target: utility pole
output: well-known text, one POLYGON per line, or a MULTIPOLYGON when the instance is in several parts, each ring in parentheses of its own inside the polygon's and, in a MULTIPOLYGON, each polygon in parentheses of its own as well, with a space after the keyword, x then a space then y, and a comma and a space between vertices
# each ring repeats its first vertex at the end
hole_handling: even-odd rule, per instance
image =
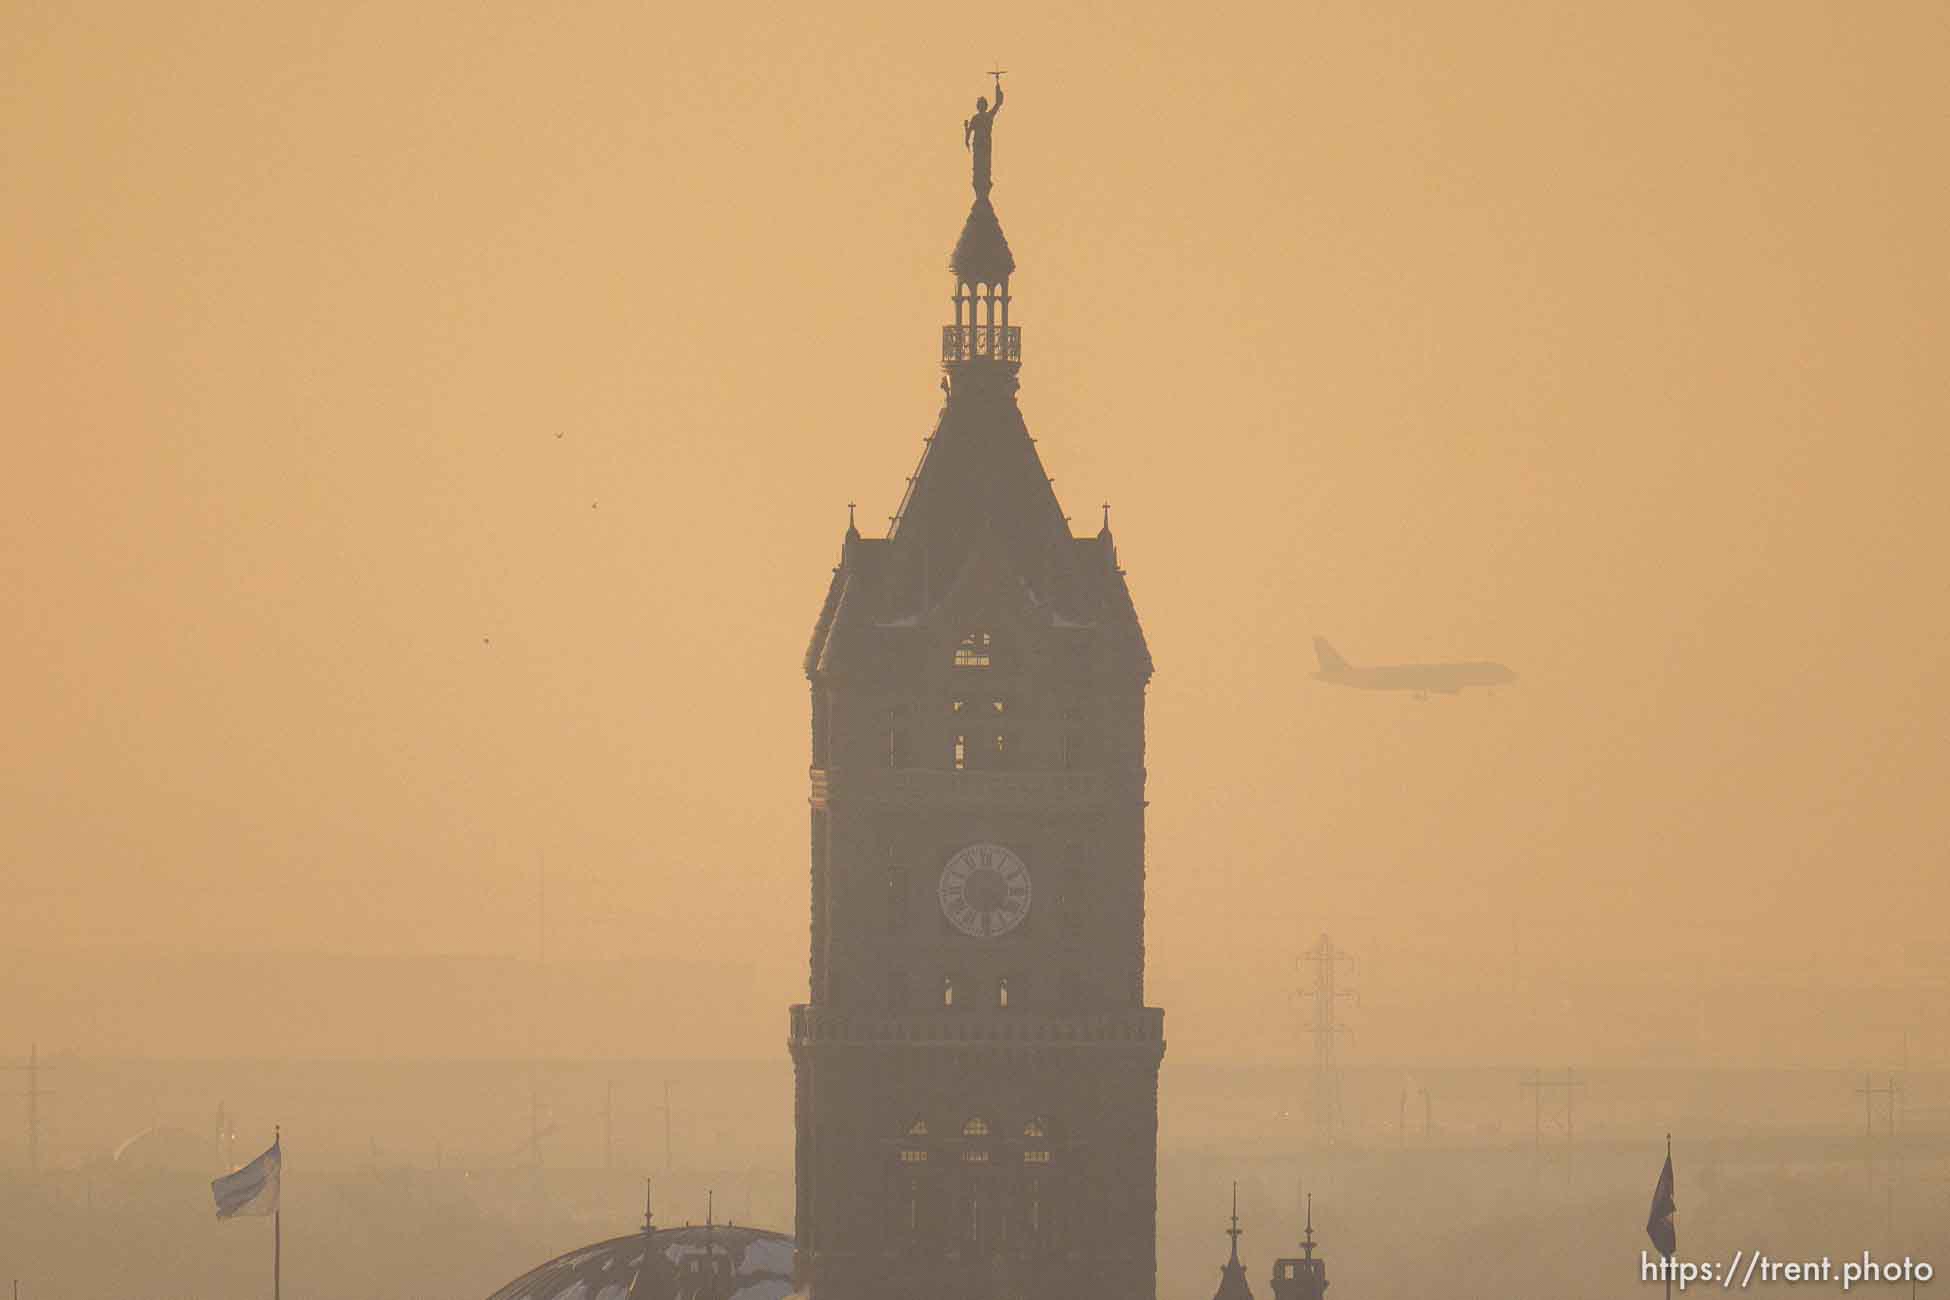
POLYGON ((671 1118, 670 1081, 666 1079, 663 1083, 663 1103, 660 1109, 663 1117, 666 1152, 666 1174, 670 1173, 673 1167, 672 1126, 671 1118))
POLYGON ((1329 936, 1323 931, 1313 948, 1302 954, 1302 960, 1312 965, 1312 987, 1302 994, 1312 999, 1312 1017, 1306 1028, 1314 1040, 1314 1065, 1312 1087, 1312 1119, 1316 1140, 1333 1141, 1342 1127, 1341 1080, 1336 1055, 1336 1039, 1350 1030, 1338 1020, 1338 1000, 1356 998, 1356 991, 1337 986, 1338 964, 1354 962, 1351 955, 1337 948, 1329 936))
POLYGON ((1563 1093, 1565 1113, 1567 1144, 1574 1142, 1574 1099, 1576 1090, 1583 1087, 1585 1083, 1576 1079, 1573 1069, 1566 1067, 1563 1079, 1546 1079, 1541 1068, 1533 1070, 1529 1079, 1520 1081, 1520 1089, 1532 1091, 1535 1096, 1533 1150, 1541 1153, 1542 1117, 1546 1090, 1558 1090, 1563 1093))
POLYGON ((41 1099, 52 1094, 40 1086, 40 1075, 43 1068, 38 1061, 38 1044, 30 1044, 30 1056, 27 1065, 5 1067, 9 1069, 23 1071, 27 1074, 26 1091, 14 1095, 22 1097, 26 1100, 26 1124, 30 1172, 39 1173, 41 1166, 42 1124, 39 1104, 41 1099))
POLYGON ((615 1080, 609 1080, 606 1084, 603 1116, 604 1124, 604 1169, 614 1170, 613 1125, 615 1080))

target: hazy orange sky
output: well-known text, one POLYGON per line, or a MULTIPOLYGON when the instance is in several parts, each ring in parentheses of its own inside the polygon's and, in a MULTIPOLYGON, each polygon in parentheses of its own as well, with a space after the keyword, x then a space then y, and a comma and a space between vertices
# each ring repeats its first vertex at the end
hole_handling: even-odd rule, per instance
POLYGON ((7 942, 79 963, 105 950, 531 954, 540 862, 546 862, 550 954, 748 962, 715 1053, 777 1054, 807 961, 805 644, 847 516, 883 528, 934 418, 947 255, 970 199, 960 127, 995 58, 1009 69, 993 199, 1017 256, 1023 412, 1080 532, 1106 499, 1159 671, 1150 691, 1150 1000, 1167 1008, 1175 1058, 1287 1053, 1294 952, 1330 929, 1395 990, 1507 982, 1514 936, 1523 969, 1733 981, 1947 968, 1946 578, 1949 9, 1938 3, 1023 5, 40 4, 0 4, 0 414, 12 463, 0 480, 0 854, 7 942), (1311 683, 1315 633, 1356 661, 1497 658, 1523 675, 1513 690, 1422 702, 1311 683))

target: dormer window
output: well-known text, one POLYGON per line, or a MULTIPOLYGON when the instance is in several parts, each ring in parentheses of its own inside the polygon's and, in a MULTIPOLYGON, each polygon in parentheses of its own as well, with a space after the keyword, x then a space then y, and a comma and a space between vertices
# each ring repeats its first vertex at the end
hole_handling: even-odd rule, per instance
POLYGON ((992 638, 988 632, 972 632, 962 639, 955 651, 954 665, 959 668, 986 668, 991 666, 992 638))

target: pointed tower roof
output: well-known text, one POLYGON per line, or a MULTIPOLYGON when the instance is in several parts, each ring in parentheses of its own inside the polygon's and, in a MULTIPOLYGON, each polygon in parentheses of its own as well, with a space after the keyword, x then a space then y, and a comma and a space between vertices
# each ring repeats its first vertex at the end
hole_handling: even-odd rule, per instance
POLYGON ((1231 1240, 1230 1260, 1222 1267, 1222 1277, 1220 1285, 1215 1293, 1214 1300, 1252 1300, 1252 1295, 1244 1267, 1240 1260, 1238 1252, 1238 1239, 1242 1235, 1237 1212, 1237 1186, 1235 1181, 1232 1190, 1232 1211, 1227 1234, 1231 1240))
POLYGON ((961 282, 971 284, 998 284, 1009 277, 1015 269, 1014 259, 990 199, 984 195, 975 198, 950 258, 950 268, 961 282))
POLYGON ((1148 680, 1153 668, 1107 524, 1093 536, 1074 536, 1016 401, 1022 328, 1010 321, 1011 295, 1001 289, 1016 264, 985 188, 980 183, 950 263, 957 280, 954 323, 943 327, 944 404, 885 538, 861 537, 850 513, 838 564, 807 648, 804 667, 811 677, 898 673, 927 656, 946 623, 967 616, 976 604, 1047 630, 1038 643, 1109 680, 1148 680))

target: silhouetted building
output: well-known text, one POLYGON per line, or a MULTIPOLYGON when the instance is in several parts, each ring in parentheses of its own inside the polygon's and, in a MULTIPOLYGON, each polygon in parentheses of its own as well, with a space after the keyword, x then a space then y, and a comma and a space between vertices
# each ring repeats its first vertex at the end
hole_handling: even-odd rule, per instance
POLYGON ((1315 1257, 1315 1246, 1311 1221, 1311 1194, 1306 1201, 1306 1223, 1301 1257, 1280 1259, 1275 1262, 1272 1275, 1273 1300, 1323 1300, 1329 1284, 1325 1272, 1324 1260, 1315 1257))
POLYGON ((804 663, 811 685, 811 973, 809 1002, 791 1009, 790 1048, 795 1067, 798 1281, 822 1300, 928 1296, 1148 1300, 1155 1295, 1157 1073, 1164 1048, 1162 1011, 1144 1006, 1144 704, 1152 665, 1109 530, 1073 536, 1016 403, 1022 332, 1010 319, 1012 256, 986 192, 985 155, 976 198, 952 255, 954 318, 941 335, 946 400, 888 535, 870 539, 850 524, 804 663))
POLYGON ((790 1290, 792 1240, 782 1234, 738 1226, 706 1225, 647 1230, 573 1250, 521 1276, 494 1293, 488 1300, 778 1300, 790 1290))
POLYGON ((1235 1182, 1233 1189, 1232 1210, 1227 1235, 1231 1239, 1230 1258, 1222 1268, 1221 1281, 1213 1300, 1253 1300, 1244 1266, 1238 1254, 1238 1240, 1241 1235, 1237 1210, 1237 1186, 1235 1182))

